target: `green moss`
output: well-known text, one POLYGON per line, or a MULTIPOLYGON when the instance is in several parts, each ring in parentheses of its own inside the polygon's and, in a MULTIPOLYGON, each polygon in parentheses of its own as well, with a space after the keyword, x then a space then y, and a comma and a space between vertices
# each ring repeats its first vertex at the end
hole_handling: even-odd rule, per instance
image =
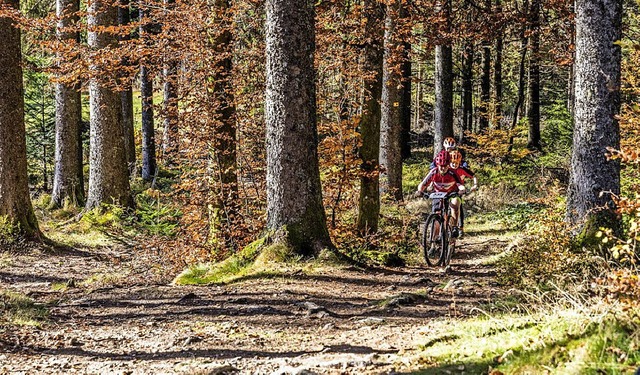
POLYGON ((185 285, 195 285, 222 284, 232 282, 238 278, 245 277, 253 271, 257 271, 254 263, 262 251, 266 251, 269 255, 265 255, 263 262, 269 257, 275 257, 275 254, 280 254, 285 252, 285 250, 278 248, 269 249, 266 245, 269 240, 269 236, 265 236, 248 245, 239 252, 221 262, 210 264, 202 264, 189 267, 174 279, 174 284, 185 285))
POLYGON ((44 306, 38 305, 31 299, 21 294, 4 290, 6 291, 0 291, 0 324, 40 326, 48 315, 48 311, 44 306))
POLYGON ((610 315, 603 319, 597 311, 585 307, 574 309, 564 309, 541 312, 530 315, 511 315, 487 316, 458 321, 454 325, 448 320, 432 323, 429 332, 433 333, 420 348, 420 362, 430 366, 416 373, 426 374, 455 373, 487 373, 492 368, 506 374, 541 373, 574 374, 596 374, 603 370, 607 373, 632 373, 640 362, 640 354, 637 350, 640 340, 634 333, 635 324, 627 320, 623 325, 618 318, 610 315))

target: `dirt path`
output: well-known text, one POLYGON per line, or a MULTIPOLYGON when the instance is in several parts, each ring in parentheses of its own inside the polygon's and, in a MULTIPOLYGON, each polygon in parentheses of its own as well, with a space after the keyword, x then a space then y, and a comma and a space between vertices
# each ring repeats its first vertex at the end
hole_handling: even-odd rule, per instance
POLYGON ((38 302, 51 304, 49 322, 40 328, 22 327, 0 331, 0 373, 181 374, 376 374, 405 373, 416 369, 416 364, 408 361, 412 351, 435 335, 428 323, 436 319, 454 319, 479 312, 475 309, 503 294, 495 282, 495 269, 482 263, 486 258, 504 249, 507 240, 490 233, 472 233, 462 240, 462 245, 453 262, 453 269, 447 274, 426 267, 414 267, 362 270, 354 268, 320 270, 310 275, 300 271, 269 279, 248 279, 232 285, 205 287, 179 287, 170 285, 127 249, 78 250, 63 254, 0 255, 0 288, 27 294, 38 302), (70 279, 91 281, 88 286, 70 279), (54 290, 65 283, 70 285, 64 290, 54 290))

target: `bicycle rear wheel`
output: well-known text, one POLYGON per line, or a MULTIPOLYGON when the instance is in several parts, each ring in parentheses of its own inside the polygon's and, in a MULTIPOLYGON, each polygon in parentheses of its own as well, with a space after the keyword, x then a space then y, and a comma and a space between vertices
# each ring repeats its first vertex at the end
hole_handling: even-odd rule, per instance
POLYGON ((423 256, 429 266, 436 266, 443 263, 446 252, 446 231, 444 227, 444 222, 441 216, 436 214, 430 214, 426 221, 422 241, 423 256))

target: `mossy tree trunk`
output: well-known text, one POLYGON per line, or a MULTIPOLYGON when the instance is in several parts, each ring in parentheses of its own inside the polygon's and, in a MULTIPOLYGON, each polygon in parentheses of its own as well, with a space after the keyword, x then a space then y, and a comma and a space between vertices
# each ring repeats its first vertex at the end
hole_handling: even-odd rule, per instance
POLYGON ((317 148, 318 144, 316 117, 316 76, 314 66, 315 38, 314 2, 309 0, 266 0, 266 91, 265 104, 267 156, 267 229, 274 231, 286 230, 288 243, 296 253, 303 255, 317 255, 323 248, 331 246, 322 199, 317 148))
MULTIPOLYGON (((52 207, 62 207, 67 202, 76 206, 82 206, 84 202, 84 190, 82 160, 81 117, 81 97, 79 84, 72 84, 61 82, 55 85, 56 110, 55 121, 55 162, 52 195, 51 197, 52 207)), ((56 0, 56 13, 58 17, 57 32, 57 38, 62 41, 68 40, 79 41, 79 33, 66 31, 64 29, 72 27, 78 20, 79 0, 56 0)))
MULTIPOLYGON (((90 168, 89 187, 86 208, 90 209, 103 204, 115 204, 129 207, 133 205, 129 182, 129 173, 126 159, 124 133, 122 123, 122 106, 120 94, 108 85, 109 77, 101 76, 100 60, 91 59, 90 64, 92 75, 89 84, 90 108, 90 168)), ((88 43, 91 50, 96 52, 105 48, 114 48, 117 44, 116 36, 103 30, 117 24, 117 6, 97 0, 91 2, 88 11, 88 43)), ((117 77, 110 77, 112 81, 117 77)))
MULTIPOLYGON (((24 98, 20 32, 14 25, 14 21, 6 17, 0 17, 0 38, 3 46, 0 50, 0 196, 0 217, 3 223, 12 226, 15 235, 28 238, 40 238, 40 233, 37 221, 33 211, 29 193, 27 174, 26 145, 24 115, 24 98)), ((19 2, 15 0, 5 0, 4 4, 19 10, 19 2)))
POLYGON ((384 51, 383 47, 384 33, 384 16, 385 12, 384 5, 376 0, 365 0, 364 4, 366 17, 365 32, 367 39, 364 45, 363 58, 363 68, 368 77, 364 81, 366 97, 363 107, 360 128, 362 143, 360 150, 360 156, 362 160, 361 171, 359 201, 357 221, 357 228, 362 233, 372 233, 377 232, 380 209, 379 176, 379 166, 380 140, 381 100, 383 81, 383 69, 384 51))
POLYGON ((576 232, 581 232, 583 239, 589 239, 600 226, 616 229, 619 223, 611 196, 620 194, 620 166, 618 161, 608 160, 604 157, 608 147, 618 149, 620 141, 619 125, 616 119, 620 109, 620 92, 621 48, 615 42, 621 39, 622 0, 577 0, 576 5, 576 56, 574 65, 575 73, 575 120, 572 157, 567 202, 567 221, 576 226, 576 232))

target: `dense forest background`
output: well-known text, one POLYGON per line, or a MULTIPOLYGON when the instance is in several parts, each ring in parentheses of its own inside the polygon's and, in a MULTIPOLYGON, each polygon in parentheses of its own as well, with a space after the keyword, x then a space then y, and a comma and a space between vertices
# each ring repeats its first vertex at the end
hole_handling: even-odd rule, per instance
MULTIPOLYGON (((546 308, 579 304, 589 317, 578 340, 599 356, 584 360, 613 373, 631 371, 640 361, 638 354, 640 191, 640 33, 639 2, 577 0, 391 0, 387 1, 203 0, 36 1, 0 0, 0 86, 0 243, 7 254, 49 249, 113 246, 112 238, 142 257, 153 257, 154 272, 179 284, 225 284, 249 277, 266 277, 293 263, 325 262, 369 268, 425 267, 418 258, 426 202, 412 196, 446 137, 454 137, 479 181, 479 189, 464 200, 470 236, 496 232, 495 255, 489 262, 496 270, 496 282, 506 290, 515 290, 500 311, 523 313, 522 305, 533 304, 546 308)), ((458 358, 435 357, 442 363, 457 363, 458 358)), ((10 311, 9 294, 3 292, 3 307, 10 311)))

